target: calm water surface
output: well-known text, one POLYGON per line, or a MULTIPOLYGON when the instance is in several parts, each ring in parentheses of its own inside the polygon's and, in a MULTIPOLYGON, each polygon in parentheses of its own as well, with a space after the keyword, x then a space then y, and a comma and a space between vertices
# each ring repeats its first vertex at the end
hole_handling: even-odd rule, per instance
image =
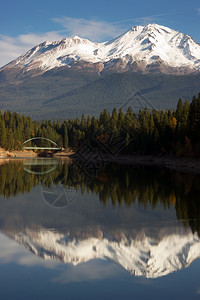
POLYGON ((124 166, 109 164, 105 168, 94 173, 77 163, 70 163, 66 161, 49 159, 20 160, 0 161, 0 299, 189 299, 200 299, 200 291, 200 176, 180 173, 159 168, 124 166))

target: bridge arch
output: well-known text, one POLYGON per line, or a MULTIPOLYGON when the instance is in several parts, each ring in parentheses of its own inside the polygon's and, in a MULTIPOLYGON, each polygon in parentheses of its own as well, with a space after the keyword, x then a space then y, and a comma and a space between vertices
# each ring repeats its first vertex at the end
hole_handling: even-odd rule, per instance
POLYGON ((58 146, 58 144, 51 140, 47 138, 43 137, 34 137, 29 139, 25 141, 24 141, 22 145, 25 145, 29 142, 35 140, 45 140, 51 143, 57 147, 29 147, 25 146, 24 148, 27 150, 62 150, 62 148, 58 146))

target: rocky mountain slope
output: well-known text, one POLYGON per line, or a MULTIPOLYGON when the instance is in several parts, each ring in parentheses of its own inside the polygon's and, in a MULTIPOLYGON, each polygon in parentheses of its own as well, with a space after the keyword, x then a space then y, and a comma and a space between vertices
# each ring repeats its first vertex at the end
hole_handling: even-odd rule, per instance
POLYGON ((94 235, 88 234, 82 237, 79 232, 78 237, 71 236, 70 232, 66 233, 51 231, 52 230, 37 231, 27 230, 19 235, 12 236, 18 243, 22 244, 25 248, 44 259, 52 259, 59 260, 65 263, 69 263, 75 266, 81 263, 84 263, 94 259, 111 260, 135 276, 143 276, 147 278, 155 278, 163 276, 187 267, 195 260, 200 257, 200 241, 197 234, 193 235, 190 231, 186 232, 179 229, 178 232, 171 233, 158 237, 143 234, 139 237, 134 238, 122 232, 117 233, 118 239, 115 235, 107 234, 100 230, 94 235))
POLYGON ((157 72, 171 74, 187 74, 200 71, 200 45, 197 43, 188 35, 157 24, 150 24, 145 26, 134 26, 132 29, 113 40, 102 43, 94 43, 88 40, 76 36, 72 38, 67 38, 60 41, 50 42, 45 41, 31 49, 25 54, 19 57, 7 65, 0 69, 0 79, 5 81, 7 76, 9 78, 16 77, 23 78, 23 77, 39 75, 55 68, 67 67, 77 69, 84 69, 100 73, 109 72, 119 72, 130 71, 146 73, 157 72))
POLYGON ((146 26, 135 26, 130 30, 113 40, 102 43, 95 43, 79 37, 69 38, 54 42, 45 42, 36 46, 23 55, 0 69, 0 109, 15 111, 29 115, 35 119, 55 119, 74 118, 79 117, 83 114, 97 115, 105 108, 110 111, 114 108, 123 108, 125 112, 130 105, 136 112, 144 107, 160 109, 174 109, 180 97, 184 100, 189 99, 200 92, 200 45, 187 35, 163 26, 155 24, 150 24, 146 26))

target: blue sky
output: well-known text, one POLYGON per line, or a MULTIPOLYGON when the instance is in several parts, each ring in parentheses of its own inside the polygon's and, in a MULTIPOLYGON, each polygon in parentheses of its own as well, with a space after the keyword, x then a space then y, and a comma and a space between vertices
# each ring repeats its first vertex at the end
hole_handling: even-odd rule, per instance
POLYGON ((115 0, 85 1, 78 0, 74 1, 62 0, 47 0, 49 1, 39 0, 32 1, 26 0, 8 0, 1 3, 0 14, 0 66, 2 66, 25 52, 37 44, 46 40, 51 41, 62 39, 62 38, 76 35, 87 38, 93 41, 100 42, 111 39, 128 30, 135 25, 145 25, 149 23, 155 23, 169 27, 192 36, 196 42, 200 42, 200 1, 195 0, 189 1, 173 0, 163 1, 157 0, 151 1, 145 0, 141 1, 127 0, 119 1, 115 0))

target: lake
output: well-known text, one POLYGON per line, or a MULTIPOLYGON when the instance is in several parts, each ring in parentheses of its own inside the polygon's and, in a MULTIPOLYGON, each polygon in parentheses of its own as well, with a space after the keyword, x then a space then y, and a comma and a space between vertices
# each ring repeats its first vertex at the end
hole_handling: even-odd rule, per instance
POLYGON ((200 293, 200 183, 200 175, 181 173, 162 168, 129 166, 124 166, 110 163, 95 169, 80 163, 57 159, 23 159, 19 160, 0 160, 0 294, 1 299, 190 299, 200 299, 200 293))

